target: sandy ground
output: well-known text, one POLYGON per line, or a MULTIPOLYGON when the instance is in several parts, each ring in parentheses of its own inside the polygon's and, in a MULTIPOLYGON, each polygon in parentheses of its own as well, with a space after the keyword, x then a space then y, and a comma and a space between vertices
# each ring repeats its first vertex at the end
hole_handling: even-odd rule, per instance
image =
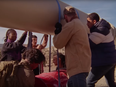
MULTIPOLYGON (((104 77, 103 77, 97 82, 95 87, 108 87, 108 86, 104 77)), ((49 67, 44 67, 44 72, 49 72, 49 67)), ((54 67, 53 65, 51 68, 51 71, 56 69, 55 65, 54 67)), ((116 70, 115 72, 115 80, 116 78, 116 70)))

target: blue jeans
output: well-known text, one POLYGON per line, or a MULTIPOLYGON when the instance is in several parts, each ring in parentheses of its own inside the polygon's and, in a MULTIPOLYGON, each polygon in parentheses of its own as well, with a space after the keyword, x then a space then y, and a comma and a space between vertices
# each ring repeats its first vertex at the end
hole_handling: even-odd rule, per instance
POLYGON ((86 87, 86 78, 88 74, 89 73, 79 73, 81 74, 77 74, 75 75, 70 77, 68 81, 68 87, 86 87))
POLYGON ((116 87, 114 80, 114 75, 115 65, 106 65, 108 66, 104 66, 92 67, 92 68, 87 78, 87 87, 95 87, 95 84, 98 80, 104 76, 105 76, 106 79, 109 86, 110 87, 116 87))

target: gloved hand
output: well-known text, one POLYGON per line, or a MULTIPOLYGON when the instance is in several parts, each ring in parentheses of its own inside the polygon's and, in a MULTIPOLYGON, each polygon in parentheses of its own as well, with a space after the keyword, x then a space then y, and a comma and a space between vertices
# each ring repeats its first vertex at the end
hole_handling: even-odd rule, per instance
POLYGON ((55 28, 56 28, 54 32, 56 33, 54 34, 59 34, 61 32, 62 28, 62 24, 58 22, 57 22, 55 26, 55 28))

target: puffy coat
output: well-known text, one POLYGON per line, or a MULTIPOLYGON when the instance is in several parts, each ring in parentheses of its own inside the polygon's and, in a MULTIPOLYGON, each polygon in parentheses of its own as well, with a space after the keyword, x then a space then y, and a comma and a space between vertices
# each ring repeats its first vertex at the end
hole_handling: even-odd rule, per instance
POLYGON ((89 39, 90 45, 92 53, 92 67, 107 65, 115 64, 116 62, 116 52, 114 43, 114 39, 112 34, 110 30, 111 26, 110 28, 110 25, 106 20, 102 19, 94 25, 90 30, 91 34, 90 32, 89 39))

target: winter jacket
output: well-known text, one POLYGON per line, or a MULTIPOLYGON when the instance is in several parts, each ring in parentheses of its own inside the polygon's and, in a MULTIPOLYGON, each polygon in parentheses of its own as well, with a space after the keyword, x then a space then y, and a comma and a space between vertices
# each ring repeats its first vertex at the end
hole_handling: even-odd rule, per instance
POLYGON ((94 25, 90 30, 91 34, 90 32, 89 39, 90 45, 92 53, 92 67, 101 66, 115 64, 116 62, 116 52, 114 43, 114 39, 110 30, 111 26, 110 28, 110 25, 106 20, 102 19, 94 25))
POLYGON ((54 36, 53 41, 55 47, 59 49, 65 47, 65 57, 67 72, 69 74, 69 78, 70 77, 77 74, 85 72, 89 72, 91 63, 91 53, 89 43, 87 32, 87 31, 83 23, 78 19, 73 19, 72 21, 67 23, 62 27, 62 31, 58 34, 54 36))
POLYGON ((5 42, 3 45, 1 52, 2 56, 0 60, 1 61, 5 61, 16 60, 20 61, 21 59, 21 53, 25 51, 23 50, 27 49, 22 45, 24 42, 26 38, 27 34, 25 33, 24 32, 20 39, 16 42, 5 42))

